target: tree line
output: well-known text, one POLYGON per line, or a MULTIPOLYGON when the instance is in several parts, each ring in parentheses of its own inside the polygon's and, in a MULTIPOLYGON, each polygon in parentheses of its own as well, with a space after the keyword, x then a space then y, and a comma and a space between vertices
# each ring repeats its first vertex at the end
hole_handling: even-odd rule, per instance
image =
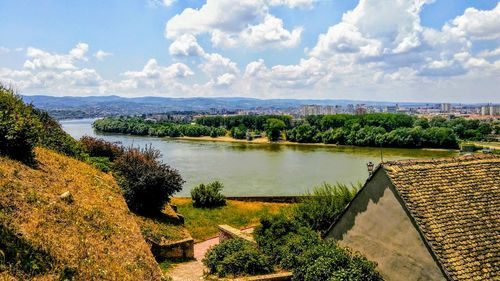
POLYGON ((182 124, 165 121, 156 122, 138 117, 122 117, 106 118, 95 121, 94 128, 101 131, 139 135, 164 136, 175 137, 186 136, 195 137, 204 136, 219 137, 227 134, 236 139, 247 139, 264 132, 270 141, 284 140, 301 143, 317 143, 351 145, 361 146, 454 148, 458 148, 460 140, 471 140, 476 141, 487 140, 491 134, 498 134, 500 127, 500 121, 485 121, 460 118, 447 119, 439 116, 429 119, 403 114, 379 113, 355 115, 342 114, 309 116, 302 120, 292 120, 291 116, 283 115, 237 116, 208 116, 197 118, 193 124, 182 124))

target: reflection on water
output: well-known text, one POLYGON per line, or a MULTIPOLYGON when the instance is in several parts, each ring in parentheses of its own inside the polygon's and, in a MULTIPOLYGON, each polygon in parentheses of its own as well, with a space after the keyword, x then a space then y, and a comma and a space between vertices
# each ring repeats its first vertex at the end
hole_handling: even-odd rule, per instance
POLYGON ((331 146, 287 145, 271 144, 255 144, 201 141, 178 140, 174 139, 99 133, 94 132, 91 126, 93 120, 89 119, 62 121, 63 128, 75 138, 79 138, 85 135, 94 136, 125 145, 143 146, 151 144, 162 152, 164 161, 179 170, 186 182, 184 189, 178 195, 188 195, 191 188, 198 183, 219 179, 225 184, 224 194, 229 195, 289 195, 300 194, 311 188, 324 182, 341 182, 350 183, 363 182, 367 176, 366 163, 370 161, 379 164, 382 153, 384 161, 401 159, 418 158, 437 158, 457 155, 457 151, 440 150, 403 149, 354 147, 344 146, 337 147, 331 146))

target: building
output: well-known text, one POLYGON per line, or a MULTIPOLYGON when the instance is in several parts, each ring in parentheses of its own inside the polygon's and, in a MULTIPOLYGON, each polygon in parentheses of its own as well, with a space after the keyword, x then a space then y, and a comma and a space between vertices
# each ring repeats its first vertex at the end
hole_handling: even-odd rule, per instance
POLYGON ((441 106, 441 112, 443 113, 447 113, 451 112, 452 107, 450 103, 442 103, 441 106))
POLYGON ((490 115, 490 106, 482 106, 481 109, 481 115, 490 115))
POLYGON ((490 115, 495 116, 496 116, 500 115, 500 105, 490 105, 489 107, 489 111, 490 115))
POLYGON ((488 104, 489 105, 482 106, 480 111, 481 115, 489 115, 496 116, 500 115, 500 105, 488 104))
POLYGON ((389 113, 395 113, 399 110, 399 106, 397 104, 394 106, 387 106, 384 108, 384 112, 389 113))
POLYGON ((378 268, 385 280, 500 280, 500 157, 492 155, 480 155, 434 160, 419 160, 388 162, 379 165, 353 200, 331 227, 326 237, 338 240, 340 245, 346 246, 362 253, 369 259, 378 263, 378 268))

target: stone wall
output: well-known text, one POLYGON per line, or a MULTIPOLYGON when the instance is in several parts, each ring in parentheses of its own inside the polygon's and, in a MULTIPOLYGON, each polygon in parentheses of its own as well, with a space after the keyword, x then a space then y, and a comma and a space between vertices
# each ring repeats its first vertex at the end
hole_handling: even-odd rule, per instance
POLYGON ((182 260, 193 259, 194 257, 194 242, 193 238, 187 238, 182 240, 163 244, 159 244, 152 241, 148 241, 151 243, 151 250, 153 254, 157 260, 174 259, 182 260))

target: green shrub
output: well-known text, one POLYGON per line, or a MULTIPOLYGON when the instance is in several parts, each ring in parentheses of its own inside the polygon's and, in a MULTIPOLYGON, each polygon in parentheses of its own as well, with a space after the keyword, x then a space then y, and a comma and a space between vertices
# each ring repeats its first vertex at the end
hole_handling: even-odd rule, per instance
POLYGON ((161 211, 172 195, 176 192, 180 191, 184 182, 177 170, 174 169, 160 161, 161 153, 156 149, 151 146, 147 146, 143 149, 128 147, 121 156, 116 159, 113 166, 114 171, 127 203, 130 209, 135 212, 146 215, 154 215, 161 211))
POLYGON ((306 251, 311 248, 318 244, 321 240, 317 232, 307 228, 303 228, 298 229, 297 233, 289 234, 286 239, 285 244, 279 248, 280 254, 280 260, 279 264, 281 268, 290 270, 299 266, 301 261, 300 260, 301 255, 306 251))
POLYGON ((203 261, 204 265, 208 268, 210 274, 216 274, 220 277, 231 275, 237 276, 246 274, 251 275, 268 273, 272 271, 268 258, 262 254, 249 242, 242 239, 237 238, 226 240, 208 250, 203 261))
POLYGON ((33 149, 38 142, 41 129, 41 125, 37 117, 33 114, 32 107, 25 105, 19 96, 11 89, 7 88, 0 84, 0 155, 5 155, 13 159, 19 160, 31 165, 36 163, 33 149))
POLYGON ((241 239, 231 239, 224 241, 217 245, 211 248, 207 251, 203 260, 204 265, 208 268, 210 274, 217 273, 217 265, 225 258, 231 254, 236 252, 243 248, 245 241, 241 239))
POLYGON ((219 263, 217 267, 218 277, 224 277, 230 275, 234 276, 249 275, 253 275, 264 274, 272 272, 273 270, 268 258, 257 250, 257 249, 251 246, 246 246, 238 251, 231 254, 219 263))
POLYGON ((282 247, 288 240, 290 236, 298 232, 301 227, 299 223, 295 220, 282 213, 280 214, 261 218, 260 225, 255 228, 254 233, 254 237, 260 249, 271 258, 274 263, 278 264, 282 258, 282 247))
POLYGON ((339 184, 333 185, 325 183, 323 185, 313 189, 312 193, 305 194, 306 198, 301 204, 298 204, 295 212, 295 216, 300 223, 320 232, 324 236, 332 223, 340 213, 344 210, 348 203, 352 200, 359 189, 360 185, 356 186, 352 185, 349 187, 344 184, 339 184))
POLYGON ((87 162, 95 167, 100 170, 106 173, 110 172, 112 169, 112 162, 106 157, 88 157, 87 160, 87 162))
POLYGON ((123 147, 115 143, 110 142, 100 139, 88 136, 83 136, 80 141, 88 154, 92 157, 105 157, 112 161, 124 154, 124 150, 123 147))
POLYGON ((226 201, 225 197, 221 192, 223 188, 223 184, 217 180, 206 185, 202 183, 191 190, 191 196, 194 207, 201 208, 211 208, 218 207, 226 205, 226 201))
POLYGON ((351 259, 348 267, 339 269, 335 272, 330 280, 335 281, 353 280, 375 281, 379 281, 384 280, 380 274, 376 269, 376 264, 368 260, 364 257, 356 254, 351 259))
POLYGON ((293 280, 306 280, 310 281, 312 280, 316 281, 327 280, 332 277, 334 272, 341 268, 347 268, 350 260, 350 253, 346 250, 338 246, 334 240, 322 240, 314 246, 303 252, 298 258, 298 262, 293 272, 294 273, 293 280))
POLYGON ((76 140, 63 130, 59 122, 52 118, 47 112, 33 108, 33 112, 37 117, 40 121, 42 125, 42 129, 40 133, 40 140, 39 144, 44 147, 59 152, 68 156, 76 158, 80 160, 84 160, 87 156, 81 143, 76 140))

